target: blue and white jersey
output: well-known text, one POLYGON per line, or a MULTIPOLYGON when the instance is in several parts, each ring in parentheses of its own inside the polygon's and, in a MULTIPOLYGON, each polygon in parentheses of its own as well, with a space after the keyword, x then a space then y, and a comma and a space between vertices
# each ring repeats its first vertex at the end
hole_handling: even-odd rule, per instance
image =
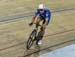
POLYGON ((48 19, 48 23, 49 23, 51 18, 51 14, 50 10, 46 9, 44 9, 44 13, 41 14, 39 9, 37 9, 35 13, 35 16, 39 15, 40 16, 44 17, 46 19, 47 18, 48 19))

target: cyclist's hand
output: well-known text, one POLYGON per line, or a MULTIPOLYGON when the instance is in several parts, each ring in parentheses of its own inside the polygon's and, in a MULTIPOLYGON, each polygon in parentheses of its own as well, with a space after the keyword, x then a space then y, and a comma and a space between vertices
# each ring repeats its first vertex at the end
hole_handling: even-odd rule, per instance
POLYGON ((32 21, 30 24, 29 22, 29 26, 32 26, 33 25, 32 21))

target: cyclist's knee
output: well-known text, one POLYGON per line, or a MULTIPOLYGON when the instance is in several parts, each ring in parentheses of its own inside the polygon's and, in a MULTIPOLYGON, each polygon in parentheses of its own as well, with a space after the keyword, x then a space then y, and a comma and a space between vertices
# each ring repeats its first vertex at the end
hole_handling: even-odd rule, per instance
POLYGON ((41 31, 45 31, 46 27, 41 27, 41 31))
POLYGON ((45 31, 45 29, 43 28, 41 28, 41 34, 44 35, 45 31))

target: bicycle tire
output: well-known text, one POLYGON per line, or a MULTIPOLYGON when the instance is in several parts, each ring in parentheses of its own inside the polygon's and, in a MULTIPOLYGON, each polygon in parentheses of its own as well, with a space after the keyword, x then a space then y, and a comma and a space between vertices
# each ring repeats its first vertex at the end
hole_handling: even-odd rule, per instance
POLYGON ((30 49, 31 45, 32 47, 33 42, 31 37, 30 37, 27 42, 27 44, 26 48, 29 49, 30 49))
POLYGON ((27 42, 26 48, 29 49, 30 49, 30 48, 33 44, 34 40, 35 42, 36 30, 34 29, 30 35, 27 42), (31 36, 32 36, 32 37, 31 38, 31 36), (33 38, 34 36, 34 39, 33 38))

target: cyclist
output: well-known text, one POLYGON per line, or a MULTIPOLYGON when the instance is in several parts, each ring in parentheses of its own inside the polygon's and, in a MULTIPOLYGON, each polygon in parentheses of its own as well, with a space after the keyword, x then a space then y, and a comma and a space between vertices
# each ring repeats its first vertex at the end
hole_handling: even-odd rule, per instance
POLYGON ((29 23, 29 26, 32 26, 34 22, 35 23, 38 24, 39 22, 43 20, 43 25, 41 29, 41 39, 38 41, 38 45, 41 45, 42 43, 42 39, 45 32, 46 27, 49 23, 51 18, 51 13, 49 9, 45 8, 46 7, 42 4, 41 3, 38 7, 38 8, 35 13, 35 15, 34 15, 31 23, 29 23))

